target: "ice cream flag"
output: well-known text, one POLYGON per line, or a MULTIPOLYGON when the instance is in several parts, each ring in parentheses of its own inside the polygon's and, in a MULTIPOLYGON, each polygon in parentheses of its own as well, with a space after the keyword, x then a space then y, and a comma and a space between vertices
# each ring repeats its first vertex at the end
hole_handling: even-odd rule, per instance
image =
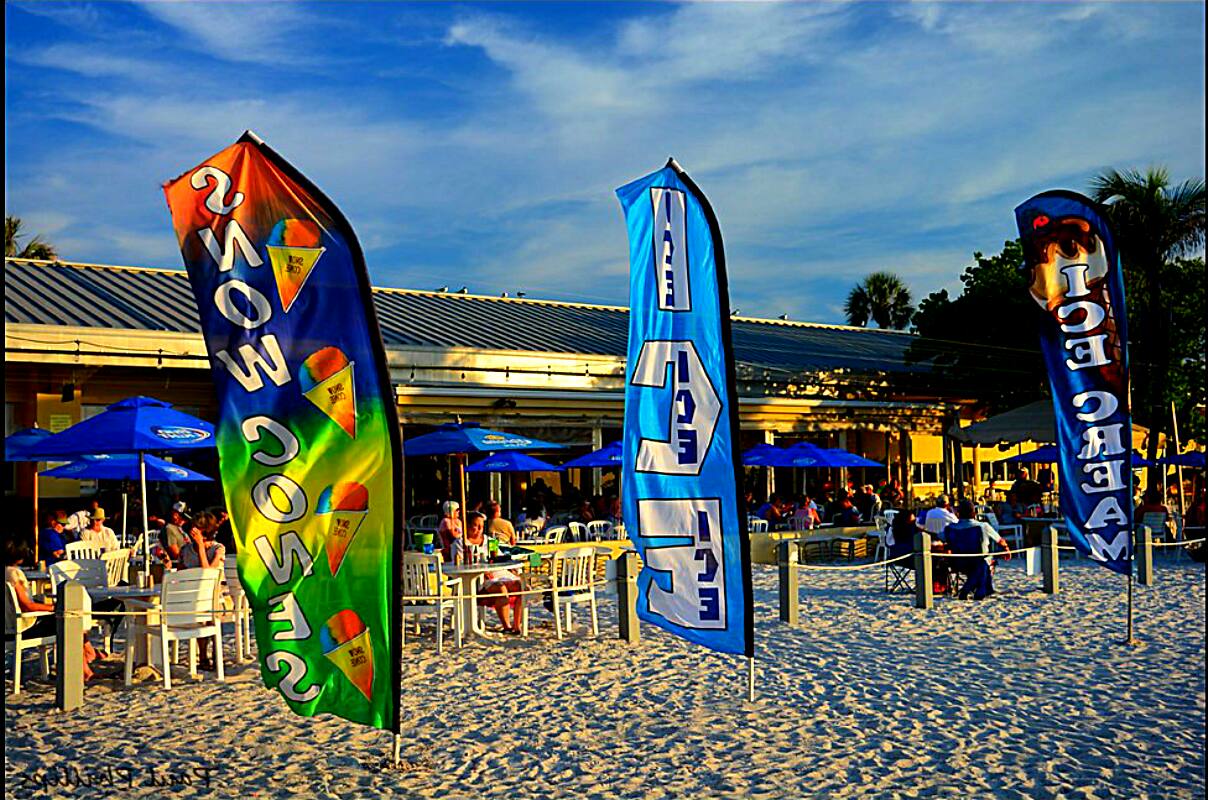
POLYGON ((1026 261, 1021 268, 1030 285, 1028 291, 1036 306, 1040 340, 1050 381, 1060 468, 1060 505, 1072 545, 1089 558, 1118 573, 1130 575, 1132 560, 1132 458, 1127 319, 1123 276, 1114 238, 1103 209, 1085 196, 1055 189, 1030 198, 1014 210, 1026 261))
POLYGON ((338 208, 299 172, 252 133, 165 184, 164 191, 197 303, 218 402, 216 435, 224 493, 237 543, 239 575, 250 599, 265 685, 278 691, 296 713, 307 716, 326 713, 399 733, 400 616, 398 603, 402 473, 397 411, 362 252, 351 227, 338 208))

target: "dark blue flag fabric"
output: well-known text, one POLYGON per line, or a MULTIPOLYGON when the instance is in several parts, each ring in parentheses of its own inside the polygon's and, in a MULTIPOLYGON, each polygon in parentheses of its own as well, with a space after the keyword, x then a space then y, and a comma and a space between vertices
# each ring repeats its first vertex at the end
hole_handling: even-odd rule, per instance
POLYGON ((1068 191, 1048 191, 1031 198, 1015 210, 1030 280, 1030 294, 1043 311, 1039 334, 1050 380, 1055 413, 1060 475, 1060 503, 1073 545, 1092 559, 1121 574, 1131 573, 1132 444, 1127 349, 1127 320, 1123 282, 1115 241, 1101 211, 1090 199, 1068 191))
POLYGON ((644 561, 639 578, 638 617, 697 643, 727 653, 753 655, 749 544, 739 494, 741 483, 737 404, 723 248, 717 221, 705 197, 673 160, 664 168, 617 190, 628 227, 631 269, 630 318, 622 468, 623 515, 627 533, 644 561))

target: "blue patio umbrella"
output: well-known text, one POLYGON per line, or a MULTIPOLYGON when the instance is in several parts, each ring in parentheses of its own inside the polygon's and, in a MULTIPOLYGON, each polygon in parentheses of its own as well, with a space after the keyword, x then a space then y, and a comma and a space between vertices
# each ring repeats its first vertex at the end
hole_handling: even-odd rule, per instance
MULTIPOLYGON (((1046 444, 1033 451, 1021 454, 1005 459, 1005 463, 1018 464, 1044 464, 1057 463, 1059 459, 1059 452, 1057 446, 1053 444, 1046 444)), ((1132 454, 1132 461, 1131 465, 1134 470, 1151 466, 1150 462, 1134 450, 1132 454)))
POLYGON ((840 466, 847 467, 882 468, 886 468, 886 465, 847 451, 836 448, 827 448, 826 452, 831 453, 840 462, 840 466))
POLYGON ((601 468, 620 467, 622 463, 622 443, 618 440, 598 450, 593 451, 563 464, 563 469, 580 468, 601 468))
MULTIPOLYGON (((82 480, 140 480, 140 462, 136 455, 122 454, 118 455, 85 456, 80 460, 53 469, 42 471, 41 476, 82 480)), ((143 461, 147 481, 180 482, 190 482, 213 481, 210 477, 152 455, 146 455, 143 461)))
MULTIPOLYGON (((5 438, 5 462, 35 462, 43 460, 34 454, 36 447, 44 440, 52 435, 51 431, 41 428, 26 428, 17 431, 5 438)), ((35 562, 38 555, 39 509, 38 488, 38 475, 35 470, 33 480, 34 554, 35 562)))
POLYGON ((816 468, 845 466, 834 454, 827 450, 806 442, 802 442, 784 449, 778 454, 770 454, 767 462, 769 466, 796 468, 816 468))
POLYGON ((477 423, 443 423, 436 431, 407 440, 402 444, 405 457, 428 455, 458 455, 460 502, 463 526, 465 522, 465 456, 470 453, 495 453, 509 451, 529 451, 565 449, 565 445, 553 443, 526 436, 483 428, 477 423))
POLYGON ((1157 464, 1169 466, 1180 466, 1185 468, 1198 469, 1205 469, 1206 463, 1205 452, 1189 452, 1187 453, 1166 456, 1156 459, 1157 464))
POLYGON ((26 428, 15 432, 5 438, 5 462, 33 462, 45 460, 35 454, 37 446, 53 435, 50 430, 39 428, 26 428))
POLYGON ((769 460, 783 454, 783 450, 767 443, 760 443, 741 453, 742 463, 745 466, 751 466, 762 467, 773 466, 769 462, 769 460))
POLYGON ((492 455, 480 460, 467 468, 466 471, 474 473, 483 472, 521 472, 544 471, 562 471, 565 467, 551 464, 517 451, 509 451, 492 455))
POLYGON ((548 450, 563 449, 567 446, 516 434, 483 428, 477 423, 445 423, 433 432, 405 441, 403 447, 405 456, 465 454, 487 452, 548 450))
MULTIPOLYGON (((47 459, 65 459, 89 455, 135 454, 138 458, 144 532, 148 531, 145 455, 150 452, 201 449, 215 446, 214 429, 210 423, 172 408, 170 404, 153 398, 138 396, 122 400, 109 406, 105 411, 46 439, 37 445, 37 455, 47 459)), ((149 565, 149 539, 144 535, 144 557, 149 565)))

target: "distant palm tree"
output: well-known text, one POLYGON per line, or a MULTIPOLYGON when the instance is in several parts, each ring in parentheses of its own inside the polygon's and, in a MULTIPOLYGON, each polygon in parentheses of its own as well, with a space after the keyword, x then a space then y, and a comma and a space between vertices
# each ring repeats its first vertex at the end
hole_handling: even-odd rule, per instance
POLYGON ((844 309, 849 325, 866 327, 871 318, 881 329, 903 329, 909 325, 915 311, 911 292, 902 279, 892 272, 881 271, 870 274, 853 288, 849 294, 844 309))
POLYGON ((17 217, 6 214, 5 237, 5 256, 27 259, 48 260, 57 260, 57 253, 54 247, 36 235, 21 248, 20 244, 22 221, 17 217))
POLYGON ((1171 374, 1169 328, 1169 314, 1163 299, 1163 278, 1176 258, 1193 252, 1205 242, 1206 193, 1204 180, 1195 179, 1172 185, 1166 168, 1150 168, 1143 173, 1136 170, 1110 170, 1095 177, 1091 183, 1092 196, 1098 202, 1106 205, 1135 306, 1129 315, 1137 331, 1136 341, 1144 343, 1137 354, 1142 380, 1136 387, 1151 431, 1148 444, 1148 458, 1152 461, 1156 455, 1159 432, 1166 428, 1171 374))

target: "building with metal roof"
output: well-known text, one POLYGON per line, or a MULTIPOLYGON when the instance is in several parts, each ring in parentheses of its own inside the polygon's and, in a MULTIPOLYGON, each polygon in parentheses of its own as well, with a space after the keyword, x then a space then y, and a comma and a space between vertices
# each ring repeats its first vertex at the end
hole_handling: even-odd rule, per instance
MULTIPOLYGON (((540 437, 588 448, 620 435, 628 317, 625 307, 375 287, 373 294, 404 427, 432 425, 459 417, 495 427, 526 430, 540 437)), ((158 397, 205 415, 214 413, 209 367, 192 292, 185 271, 90 264, 5 259, 6 424, 10 427, 38 423, 52 428, 135 392, 158 397)), ((908 333, 736 316, 733 322, 744 444, 813 435, 884 462, 910 463, 910 434, 940 434, 969 399, 969 386, 933 364, 936 342, 921 352, 918 338, 908 333)))

